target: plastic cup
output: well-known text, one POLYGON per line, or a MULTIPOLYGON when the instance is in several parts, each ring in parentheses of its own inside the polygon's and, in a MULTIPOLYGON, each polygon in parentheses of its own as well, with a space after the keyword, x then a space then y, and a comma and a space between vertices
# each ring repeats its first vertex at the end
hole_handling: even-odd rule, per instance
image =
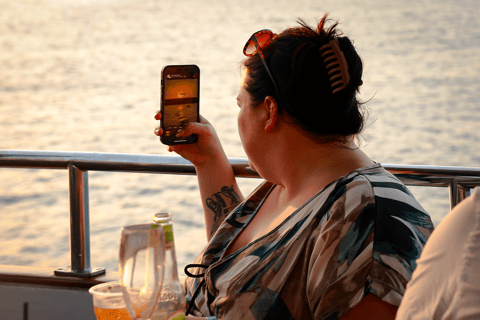
POLYGON ((94 286, 89 289, 89 293, 93 295, 93 300, 94 310, 97 320, 109 320, 126 319, 131 320, 130 316, 125 303, 122 292, 122 288, 119 282, 107 282, 94 286))

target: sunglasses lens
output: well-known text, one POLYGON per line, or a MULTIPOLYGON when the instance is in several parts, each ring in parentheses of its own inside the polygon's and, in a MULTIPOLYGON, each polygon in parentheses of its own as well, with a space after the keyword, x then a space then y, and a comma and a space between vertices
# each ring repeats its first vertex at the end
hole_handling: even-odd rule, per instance
POLYGON ((261 48, 265 46, 270 42, 274 35, 273 36, 273 33, 266 32, 268 33, 263 33, 257 34, 251 37, 245 50, 245 54, 248 55, 253 55, 257 50, 254 39, 252 38, 255 36, 257 40, 260 47, 261 48))
POLYGON ((257 36, 257 40, 259 43, 261 48, 262 48, 269 44, 273 36, 273 34, 269 33, 263 33, 257 36))
POLYGON ((254 42, 252 39, 250 39, 247 47, 245 50, 245 54, 248 55, 253 55, 256 51, 257 50, 254 42))

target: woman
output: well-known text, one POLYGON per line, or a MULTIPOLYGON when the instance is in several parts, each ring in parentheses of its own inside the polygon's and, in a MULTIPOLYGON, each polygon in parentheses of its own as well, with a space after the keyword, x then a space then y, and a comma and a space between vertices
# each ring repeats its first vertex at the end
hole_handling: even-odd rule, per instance
MULTIPOLYGON (((265 180, 251 195, 244 199, 235 181, 234 174, 212 126, 202 117, 200 123, 190 123, 178 136, 198 134, 196 144, 168 146, 170 151, 174 151, 194 164, 198 176, 209 243, 188 273, 199 277, 185 280, 188 312, 197 317, 217 319, 393 319, 422 247, 433 228, 430 218, 401 182, 373 161, 355 145, 355 139, 361 132, 364 122, 361 106, 355 96, 362 81, 362 63, 349 39, 338 35, 335 24, 325 30, 326 14, 315 31, 301 22, 299 27, 287 29, 278 35, 265 30, 255 33, 246 44, 243 79, 237 99, 239 134, 251 167, 265 180)), ((162 135, 162 128, 156 128, 156 135, 162 135)))

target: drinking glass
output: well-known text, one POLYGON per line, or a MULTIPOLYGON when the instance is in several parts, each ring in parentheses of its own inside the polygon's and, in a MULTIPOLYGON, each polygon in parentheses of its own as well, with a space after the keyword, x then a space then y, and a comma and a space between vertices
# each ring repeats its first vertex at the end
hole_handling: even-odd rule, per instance
POLYGON ((151 315, 154 309, 161 290, 164 275, 165 263, 165 244, 163 228, 152 228, 150 224, 142 224, 129 226, 122 228, 121 234, 119 258, 119 264, 120 282, 126 305, 132 319, 148 319, 151 315))
POLYGON ((118 319, 131 320, 130 316, 125 303, 121 287, 118 281, 116 282, 109 282, 96 285, 90 288, 89 292, 93 297, 93 302, 94 310, 97 320, 116 320, 118 319))

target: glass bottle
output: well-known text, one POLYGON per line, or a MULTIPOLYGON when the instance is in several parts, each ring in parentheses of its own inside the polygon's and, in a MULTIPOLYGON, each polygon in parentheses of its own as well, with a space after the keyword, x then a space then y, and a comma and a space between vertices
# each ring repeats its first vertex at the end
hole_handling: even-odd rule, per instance
POLYGON ((172 217, 171 213, 158 213, 153 215, 152 220, 152 226, 163 226, 165 234, 166 251, 165 254, 166 265, 164 279, 160 296, 158 300, 157 305, 151 317, 152 320, 185 320, 185 298, 182 285, 179 280, 177 267, 177 263, 173 235, 172 217))

